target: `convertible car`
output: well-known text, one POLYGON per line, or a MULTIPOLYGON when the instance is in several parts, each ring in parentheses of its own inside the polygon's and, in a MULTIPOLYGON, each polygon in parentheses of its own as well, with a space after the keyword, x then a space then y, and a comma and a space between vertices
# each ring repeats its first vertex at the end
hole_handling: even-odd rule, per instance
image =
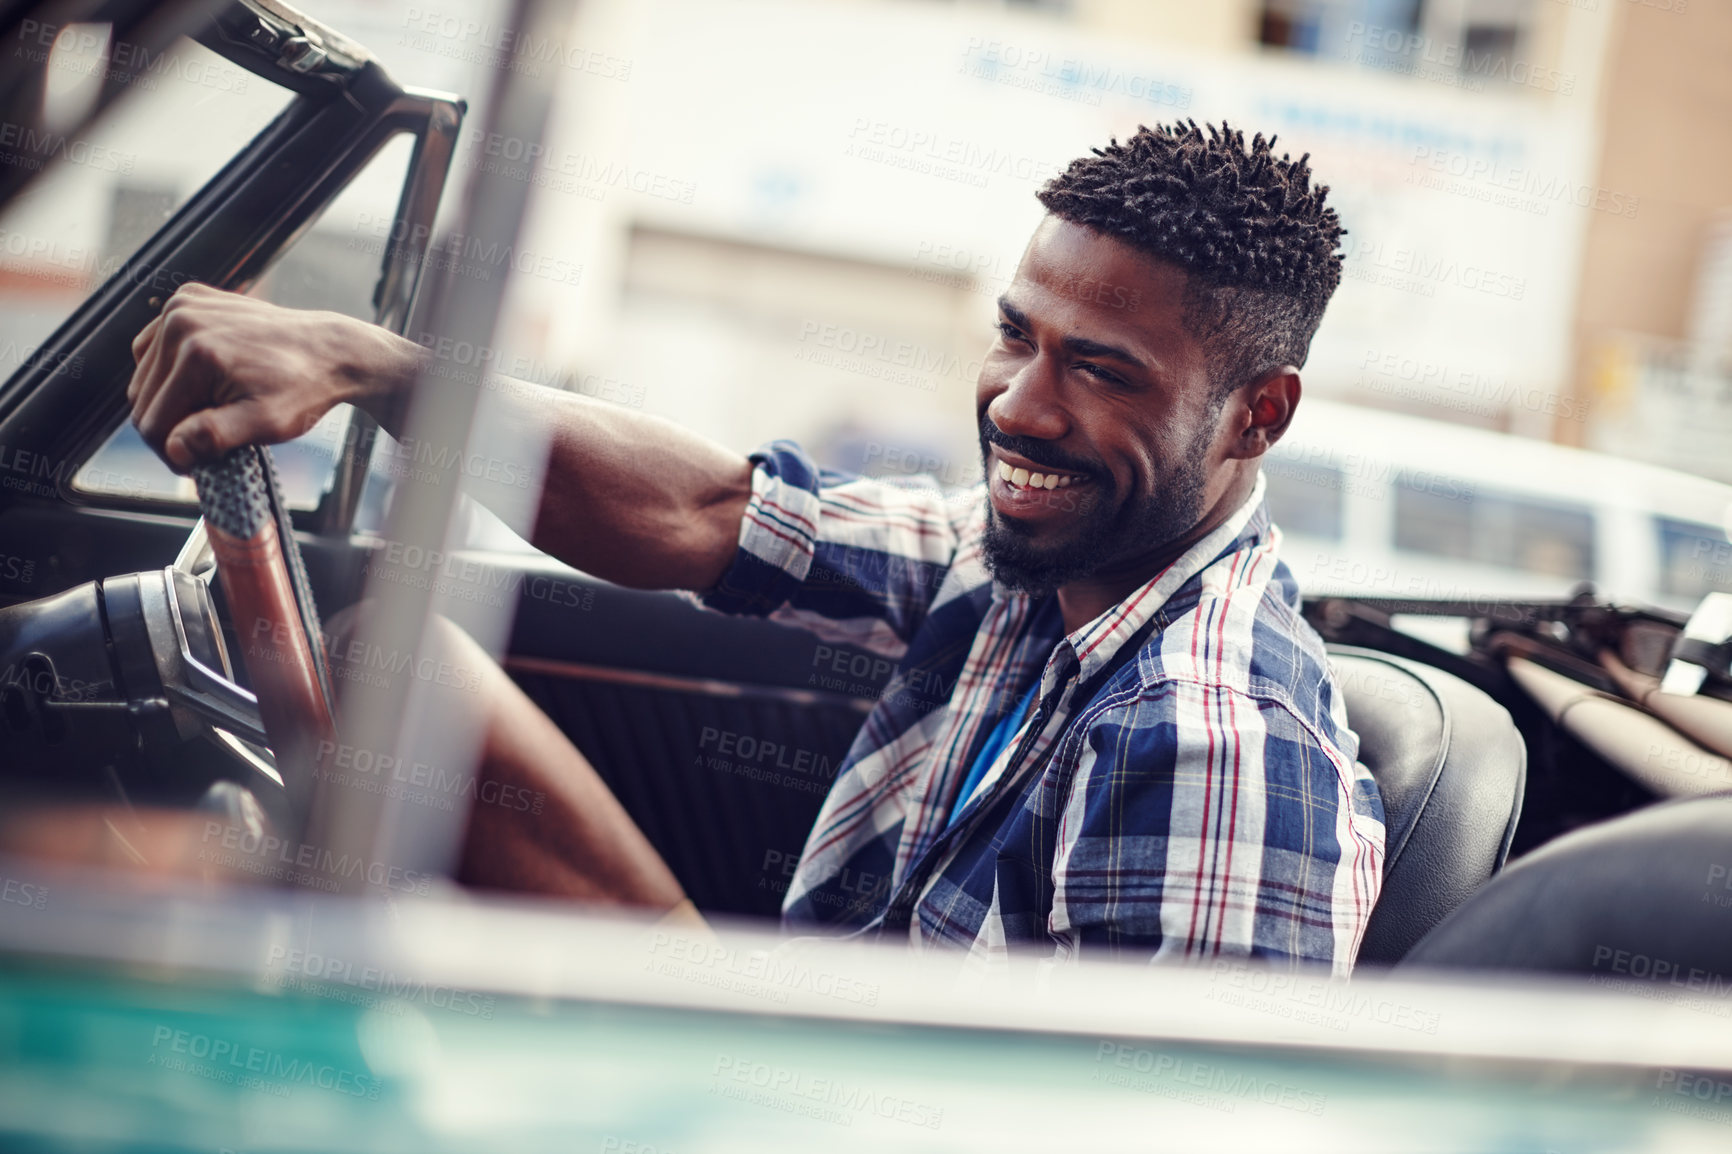
MULTIPOLYGON (((917 960, 859 947, 789 962, 766 934, 823 795, 892 667, 881 657, 768 623, 708 615, 676 596, 616 588, 532 553, 409 536, 419 523, 392 482, 430 464, 345 409, 300 440, 187 481, 161 470, 125 425, 132 340, 175 287, 190 280, 363 315, 398 332, 424 331, 501 285, 457 270, 439 212, 468 106, 461 97, 403 87, 359 44, 274 0, 86 3, 0 6, 7 132, 0 243, 42 237, 86 186, 108 190, 118 223, 53 279, 35 264, 0 394, 0 854, 0 1130, 15 1149, 538 1148, 579 1135, 601 1151, 719 1148, 755 1135, 782 1145, 1049 1146, 1083 1111, 1103 1140, 1142 1140, 1159 1125, 1188 1148, 1557 1149, 1703 1148, 1732 1117, 1732 597, 1711 592, 1695 612, 1607 603, 1589 585, 1551 602, 1314 597, 1304 612, 1327 641, 1389 819, 1384 888, 1349 986, 1242 964, 1049 974, 1042 985, 963 989, 917 960), (399 592, 490 606, 508 623, 501 663, 599 770, 722 936, 715 939, 464 894, 441 863, 333 865, 309 771, 314 761, 459 823, 471 804, 512 804, 349 743, 364 687, 331 680, 320 621, 380 586, 387 560, 399 592), (248 97, 217 117, 239 145, 190 195, 128 200, 111 177, 131 164, 150 81, 166 77, 248 97), (186 814, 203 870, 158 872, 126 814, 186 814), (346 195, 378 242, 359 291, 316 227, 346 195), (1466 644, 1442 647, 1412 620, 1465 622, 1466 644), (260 620, 296 659, 255 663, 260 620), (83 51, 91 62, 75 101, 57 79, 83 51), (392 156, 402 177, 380 198, 376 163, 392 156)), ((462 208, 466 236, 510 218, 479 172, 462 208)), ((523 116, 529 74, 503 68, 487 116, 523 116)), ((164 140, 199 128, 173 120, 147 127, 164 140)), ((163 104, 158 117, 217 115, 163 104)))

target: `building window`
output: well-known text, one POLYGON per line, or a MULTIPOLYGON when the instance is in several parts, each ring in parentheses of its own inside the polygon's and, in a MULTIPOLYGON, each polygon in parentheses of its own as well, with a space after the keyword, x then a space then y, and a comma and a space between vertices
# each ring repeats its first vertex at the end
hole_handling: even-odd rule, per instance
POLYGON ((1656 517, 1655 521, 1660 555, 1661 589, 1665 594, 1698 600, 1709 592, 1732 591, 1732 545, 1725 531, 1715 526, 1656 517))
POLYGON ((1594 542, 1595 519, 1588 507, 1475 490, 1470 486, 1433 477, 1421 482, 1405 478, 1395 486, 1395 541, 1397 549, 1481 564, 1497 568, 1579 580, 1592 580, 1595 565, 1594 542))
POLYGON ((1525 59, 1537 16, 1533 0, 1261 0, 1257 40, 1266 47, 1327 60, 1339 60, 1370 69, 1477 91, 1505 89, 1508 84, 1526 85, 1532 77, 1534 62, 1525 59))

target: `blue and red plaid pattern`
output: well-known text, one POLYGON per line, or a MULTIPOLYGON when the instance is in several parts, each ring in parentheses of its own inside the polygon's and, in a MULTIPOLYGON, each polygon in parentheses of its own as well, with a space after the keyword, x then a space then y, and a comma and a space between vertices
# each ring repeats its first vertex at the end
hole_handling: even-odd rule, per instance
POLYGON ((786 923, 885 935, 906 933, 917 946, 961 946, 988 963, 1028 954, 1061 961, 1104 953, 1146 959, 1246 956, 1324 963, 1348 973, 1379 890, 1384 846, 1383 806, 1348 723, 1320 640, 1300 616, 1297 584, 1276 555, 1281 538, 1263 503, 1264 480, 1227 522, 1109 611, 1067 637, 1055 596, 1036 598, 998 586, 982 563, 985 487, 945 494, 928 479, 877 480, 819 470, 796 444, 779 440, 759 450, 736 562, 715 587, 692 599, 716 611, 762 616, 872 650, 899 664, 852 746, 816 821, 783 904, 786 923), (1038 705, 952 825, 948 814, 977 750, 1038 670, 1038 705))

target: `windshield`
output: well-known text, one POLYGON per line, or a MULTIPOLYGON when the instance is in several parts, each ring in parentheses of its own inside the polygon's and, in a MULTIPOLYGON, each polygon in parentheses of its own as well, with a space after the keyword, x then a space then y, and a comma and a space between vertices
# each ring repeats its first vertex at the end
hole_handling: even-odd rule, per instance
MULTIPOLYGON (((31 359, 40 345, 96 287, 106 280, 202 186, 288 104, 293 95, 183 37, 158 54, 124 44, 111 44, 108 25, 76 24, 61 26, 27 20, 14 51, 48 62, 47 102, 75 111, 93 98, 108 69, 129 60, 140 73, 104 118, 56 151, 54 160, 24 194, 0 210, 0 373, 7 376, 31 359)), ((31 159, 21 141, 9 141, 17 160, 31 159)))

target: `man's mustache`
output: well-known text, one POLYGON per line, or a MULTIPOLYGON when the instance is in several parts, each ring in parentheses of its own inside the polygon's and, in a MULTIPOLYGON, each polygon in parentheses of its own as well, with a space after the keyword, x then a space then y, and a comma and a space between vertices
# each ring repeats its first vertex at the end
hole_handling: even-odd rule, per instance
POLYGON ((1051 443, 1036 439, 1012 436, 1004 433, 983 412, 980 425, 983 461, 987 456, 987 445, 995 445, 1008 452, 1016 454, 1051 471, 1078 474, 1096 480, 1105 479, 1108 473, 1095 464, 1070 457, 1055 450, 1051 443))

